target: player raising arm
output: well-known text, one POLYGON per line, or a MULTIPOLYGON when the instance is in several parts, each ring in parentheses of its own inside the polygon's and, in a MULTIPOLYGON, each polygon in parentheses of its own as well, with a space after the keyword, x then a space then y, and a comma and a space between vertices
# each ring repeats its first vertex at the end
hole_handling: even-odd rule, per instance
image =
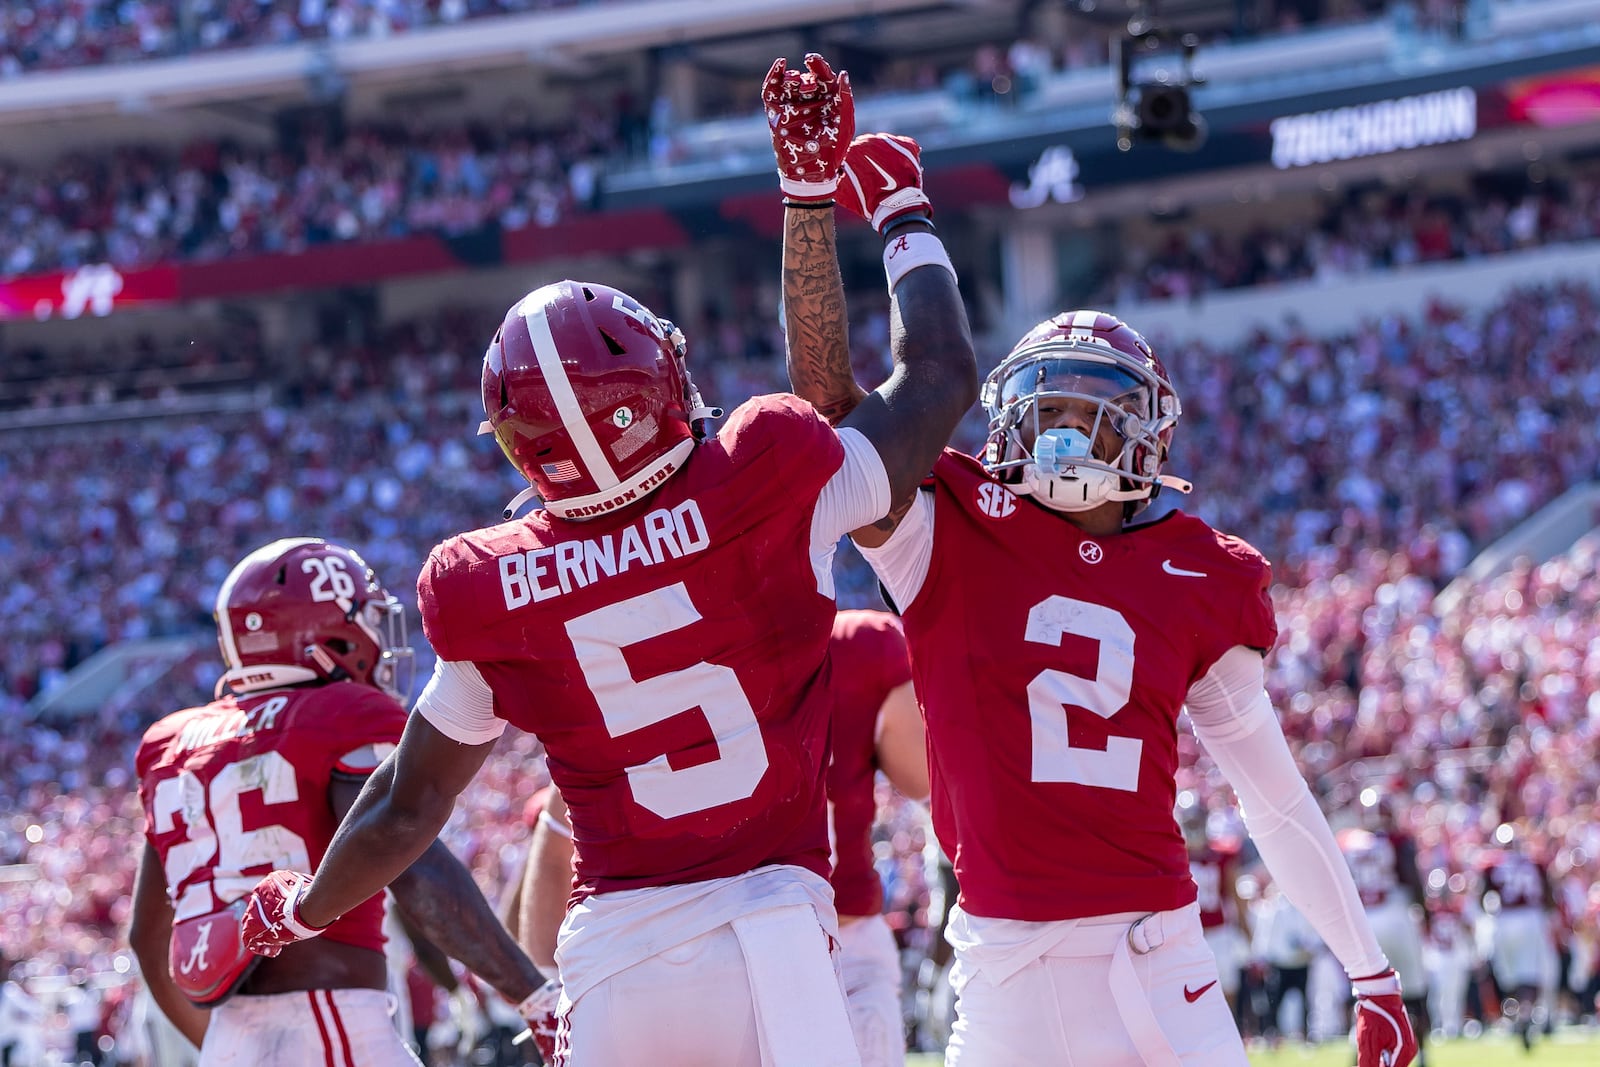
MULTIPOLYGON (((239 916, 250 888, 274 866, 307 875, 315 869, 367 777, 400 738, 406 718, 397 677, 408 664, 402 609, 354 551, 318 538, 275 541, 244 558, 226 578, 218 595, 216 619, 227 668, 212 704, 174 713, 149 728, 135 757, 148 837, 136 882, 130 940, 153 998, 170 1020, 201 1050, 201 1063, 295 1067, 322 1062, 375 1065, 415 1062, 389 1019, 380 896, 347 910, 320 938, 265 961, 241 946, 239 916)), ((503 930, 466 868, 436 839, 394 880, 395 901, 413 926, 516 1004, 544 981, 503 930)))
MULTIPOLYGON (((455 537, 435 548, 418 582, 426 634, 441 659, 395 754, 380 768, 341 827, 314 880, 283 875, 257 888, 246 934, 264 953, 316 934, 401 872, 443 823, 508 721, 543 741, 553 781, 565 799, 577 849, 576 889, 556 953, 564 988, 560 1041, 574 1063, 851 1064, 858 1062, 830 949, 837 927, 828 884, 825 778, 830 702, 823 669, 833 613, 831 556, 842 533, 877 520, 916 486, 974 395, 977 374, 964 312, 950 271, 924 266, 896 279, 895 373, 836 429, 791 394, 756 398, 738 407, 715 438, 687 370, 684 334, 624 293, 599 284, 564 281, 533 291, 510 309, 484 356, 483 394, 489 429, 546 506, 526 518, 455 537)), ((804 143, 814 189, 837 179, 853 118, 848 95, 828 85, 829 120, 804 143)))
MULTIPOLYGON (((1416 1053, 1396 978, 1373 936, 1332 833, 1290 754, 1265 687, 1263 656, 1276 640, 1268 564, 1251 546, 1179 511, 1142 525, 1131 521, 1158 491, 1188 488, 1163 470, 1182 407, 1162 364, 1140 334, 1110 314, 1082 310, 1056 316, 1031 330, 983 384, 991 432, 981 461, 947 449, 934 466, 931 482, 885 521, 853 535, 903 616, 927 723, 935 829, 954 861, 961 894, 946 934, 957 952, 958 1017, 946 1061, 967 1067, 1037 1062, 1245 1065, 1247 1061, 1202 934, 1183 840, 1174 818, 1178 717, 1186 705, 1195 730, 1240 797, 1248 827, 1273 877, 1345 965, 1356 994, 1359 1067, 1405 1067, 1416 1053)), ((839 418, 860 393, 851 375, 830 219, 812 211, 786 224, 784 279, 791 379, 797 392, 839 418)), ((871 133, 850 146, 838 200, 884 233, 893 255, 925 256, 931 240, 917 145, 909 139, 871 133)))

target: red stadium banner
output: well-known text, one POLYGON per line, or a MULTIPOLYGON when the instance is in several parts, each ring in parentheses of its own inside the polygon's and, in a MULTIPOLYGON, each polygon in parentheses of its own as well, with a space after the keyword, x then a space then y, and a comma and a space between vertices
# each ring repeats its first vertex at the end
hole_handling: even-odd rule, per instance
POLYGON ((0 281, 0 320, 104 317, 116 310, 177 300, 180 294, 179 269, 170 265, 124 271, 108 264, 94 264, 68 271, 26 276, 0 281))
POLYGON ((1573 69, 1529 78, 1508 80, 1501 86, 1507 102, 1507 116, 1510 121, 1548 127, 1555 127, 1600 121, 1600 66, 1573 69))
POLYGON ((686 248, 690 238, 680 221, 659 208, 577 216, 546 227, 531 226, 502 232, 490 227, 462 236, 417 235, 390 241, 318 245, 296 254, 276 254, 125 270, 105 264, 0 281, 0 319, 47 319, 105 315, 139 305, 376 283, 407 276, 453 272, 501 263, 524 263, 578 255, 610 255, 634 249, 686 248))

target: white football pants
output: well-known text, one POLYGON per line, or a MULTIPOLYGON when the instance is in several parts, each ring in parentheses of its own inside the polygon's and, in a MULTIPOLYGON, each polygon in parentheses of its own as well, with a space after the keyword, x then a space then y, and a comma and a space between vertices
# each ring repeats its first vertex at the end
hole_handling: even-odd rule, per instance
POLYGON ((199 1060, 199 1067, 394 1067, 419 1063, 391 1022, 389 993, 381 990, 346 989, 306 991, 258 996, 237 994, 213 1010, 199 1060))
POLYGON ((957 1017, 946 1055, 946 1067, 1016 1067, 1023 1064, 1053 1064, 1068 1067, 1248 1067, 1247 1057, 1221 988, 1215 959, 1203 936, 1195 904, 1145 917, 1123 914, 1057 922, 1063 937, 1042 955, 996 984, 983 969, 964 967, 959 948, 952 981, 957 990, 957 1017))
POLYGON ((782 907, 727 924, 654 955, 595 984, 571 1004, 563 1000, 557 1044, 565 1065, 576 1067, 860 1067, 846 1012, 837 956, 830 952, 829 936, 809 905, 782 907))
POLYGON ((851 1025, 863 1067, 903 1067, 905 1060, 904 1027, 901 1008, 901 974, 898 949, 891 929, 882 915, 848 919, 841 918, 839 938, 843 979, 851 1025))

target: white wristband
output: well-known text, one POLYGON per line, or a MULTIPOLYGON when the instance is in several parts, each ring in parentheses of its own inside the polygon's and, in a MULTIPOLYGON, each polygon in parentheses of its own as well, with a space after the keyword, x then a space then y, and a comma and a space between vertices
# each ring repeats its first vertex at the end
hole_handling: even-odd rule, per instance
POLYGON ((824 199, 834 196, 839 182, 837 177, 818 181, 806 181, 783 176, 780 171, 780 189, 785 195, 802 199, 824 199))
POLYGON ((571 828, 552 815, 547 809, 539 811, 539 822, 558 835, 569 839, 573 839, 573 832, 571 828))
POLYGON ((1400 980, 1392 968, 1375 975, 1358 980, 1352 980, 1352 989, 1355 996, 1403 995, 1400 980))
POLYGON ((956 278, 956 272, 941 241, 935 234, 923 232, 910 232, 892 237, 885 246, 883 256, 889 289, 891 293, 902 278, 916 268, 932 265, 941 267, 950 272, 952 278, 956 278))

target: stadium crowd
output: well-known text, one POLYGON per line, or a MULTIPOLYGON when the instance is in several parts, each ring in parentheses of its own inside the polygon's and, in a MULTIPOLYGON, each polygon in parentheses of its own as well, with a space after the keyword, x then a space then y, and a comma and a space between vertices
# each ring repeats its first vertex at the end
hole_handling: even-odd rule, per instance
MULTIPOLYGON (((1600 472, 1591 414, 1600 404, 1597 292, 1572 284, 1512 293, 1480 316, 1437 305, 1419 322, 1387 317, 1359 323, 1341 337, 1313 337, 1289 326, 1223 352, 1198 343, 1163 346, 1186 407, 1171 466, 1199 487, 1182 506, 1254 542, 1275 562, 1281 639, 1269 662, 1272 691, 1305 772, 1331 811, 1345 811, 1366 786, 1393 797, 1420 845, 1435 908, 1456 910, 1469 898, 1480 856, 1508 823, 1557 879, 1574 986, 1592 980, 1600 902, 1600 622, 1595 546, 1479 584, 1446 612, 1434 600, 1477 550, 1555 496, 1600 472)), ((359 546, 390 588, 407 600, 426 549, 451 532, 494 521, 517 484, 494 449, 472 438, 480 331, 467 313, 402 327, 365 346, 298 353, 295 385, 282 384, 278 402, 247 415, 42 432, 0 450, 0 608, 10 638, 0 660, 0 758, 12 771, 0 785, 0 912, 13 973, 60 1014, 75 1004, 70 990, 102 988, 100 1030, 126 1028, 129 958, 122 941, 140 822, 128 772, 133 744, 152 717, 207 695, 217 668, 205 651, 153 689, 111 702, 87 720, 35 721, 26 703, 99 648, 130 637, 207 632, 214 590, 233 561, 271 537, 309 530, 359 546)), ((493 896, 505 891, 525 845, 519 805, 543 780, 524 738, 509 739, 446 833, 493 896)), ((707 397, 728 402, 783 386, 778 327, 753 318, 707 323, 690 332, 692 361, 707 397)), ((885 796, 879 862, 905 946, 927 949, 930 886, 919 854, 926 835, 917 812, 885 796)), ((1218 837, 1238 834, 1224 785, 1190 739, 1181 783, 1211 808, 1218 837)), ((852 339, 863 378, 886 371, 884 314, 863 304, 852 339)), ((852 553, 840 553, 842 605, 875 604, 876 583, 852 553)), ((963 427, 966 448, 981 440, 981 419, 963 427)))
MULTIPOLYGON (((68 70, 96 65, 323 40, 375 39, 486 17, 579 6, 600 6, 609 0, 136 0, 43 0, 39 3, 0 9, 0 79, 35 71, 68 70)), ((1459 32, 1464 5, 1460 0, 1424 0, 1420 3, 1373 3, 1360 0, 1280 0, 1251 7, 1241 6, 1234 27, 1213 35, 1213 39, 1242 38, 1265 32, 1290 32, 1306 26, 1363 20, 1390 8, 1400 22, 1428 31, 1459 32)), ((1102 34, 1097 53, 1070 49, 1057 61, 1068 67, 1107 61, 1102 34)), ((1030 64, 1010 64, 1009 69, 980 60, 973 68, 974 75, 1026 76, 1030 64)))
POLYGON ((1260 224, 1241 232, 1228 232, 1189 221, 1158 227, 1147 240, 1118 242, 1119 261, 1107 264, 1105 281, 1088 300, 1091 305, 1121 306, 1131 302, 1197 298, 1210 291, 1261 286, 1308 278, 1327 282, 1424 263, 1483 258, 1507 252, 1591 239, 1600 233, 1600 184, 1592 167, 1580 165, 1567 180, 1532 183, 1519 179, 1508 183, 1484 177, 1460 194, 1430 189, 1425 181, 1406 189, 1362 188, 1333 199, 1290 223, 1260 224))
POLYGON ((24 72, 68 69, 213 51, 279 45, 301 41, 379 38, 424 27, 455 24, 471 18, 571 6, 580 0, 144 0, 132 3, 109 0, 47 0, 0 11, 0 77, 14 77, 24 72))

